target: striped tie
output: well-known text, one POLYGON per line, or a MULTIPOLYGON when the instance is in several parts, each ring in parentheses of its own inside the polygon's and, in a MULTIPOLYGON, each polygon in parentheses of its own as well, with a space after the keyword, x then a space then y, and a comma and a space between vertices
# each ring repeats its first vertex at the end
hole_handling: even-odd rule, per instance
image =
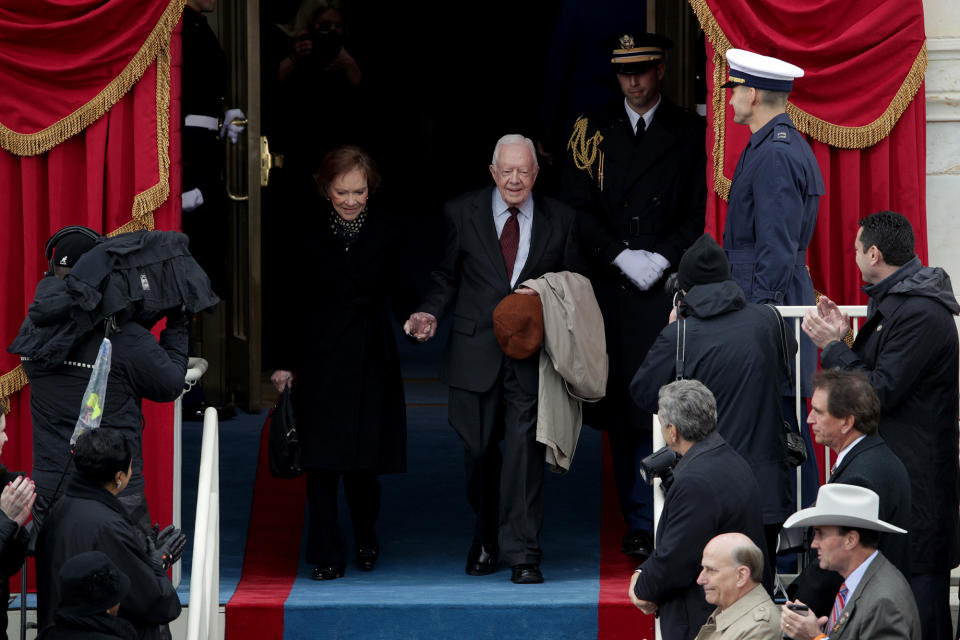
POLYGON ((848 590, 845 583, 842 583, 835 600, 834 606, 830 615, 826 629, 828 635, 834 628, 839 617, 845 606, 848 590))

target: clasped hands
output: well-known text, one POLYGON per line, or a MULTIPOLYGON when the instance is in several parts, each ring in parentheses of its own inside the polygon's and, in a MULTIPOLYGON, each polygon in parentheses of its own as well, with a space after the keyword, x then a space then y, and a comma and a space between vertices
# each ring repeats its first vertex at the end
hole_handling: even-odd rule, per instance
POLYGON ((34 483, 29 477, 19 476, 4 487, 0 497, 0 510, 10 519, 22 527, 30 516, 36 497, 36 492, 34 483))
POLYGON ((668 260, 660 254, 643 250, 625 249, 617 255, 613 262, 633 284, 643 291, 649 290, 661 277, 670 264, 668 260))
POLYGON ((825 296, 821 296, 817 303, 816 308, 808 310, 804 316, 801 326, 803 330, 817 347, 823 349, 829 342, 843 340, 850 328, 850 320, 848 315, 841 312, 837 304, 825 296))
POLYGON ((635 590, 635 586, 640 574, 639 572, 634 572, 631 578, 629 589, 629 596, 632 603, 645 614, 654 614, 658 608, 657 603, 641 599, 636 596, 635 590))
POLYGON ((428 312, 413 312, 403 326, 404 333, 422 343, 430 339, 435 335, 437 326, 437 318, 428 312))

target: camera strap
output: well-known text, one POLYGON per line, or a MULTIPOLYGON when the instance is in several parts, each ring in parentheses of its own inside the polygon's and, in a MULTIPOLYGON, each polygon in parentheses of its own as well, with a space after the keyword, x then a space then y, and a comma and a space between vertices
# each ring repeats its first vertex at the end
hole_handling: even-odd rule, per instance
POLYGON ((775 305, 768 303, 765 306, 769 307, 775 315, 778 327, 778 335, 780 346, 780 350, 782 357, 782 363, 788 380, 793 384, 793 373, 790 365, 787 346, 786 333, 786 329, 784 319, 775 305))
POLYGON ((685 320, 680 317, 678 312, 678 317, 676 321, 677 325, 677 342, 676 353, 675 370, 676 380, 684 380, 685 337, 685 320))

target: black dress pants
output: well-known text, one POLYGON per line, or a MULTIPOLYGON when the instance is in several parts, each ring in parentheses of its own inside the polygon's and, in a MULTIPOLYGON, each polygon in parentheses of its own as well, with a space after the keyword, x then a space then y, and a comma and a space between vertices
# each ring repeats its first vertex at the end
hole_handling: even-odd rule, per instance
POLYGON ((353 524, 354 538, 356 546, 372 546, 376 542, 375 525, 380 506, 381 486, 374 471, 341 472, 320 470, 307 471, 307 484, 309 512, 306 559, 309 564, 340 568, 346 565, 346 547, 337 522, 339 478, 342 474, 345 493, 353 524))
POLYGON ((467 497, 476 515, 474 541, 488 547, 499 546, 501 556, 511 565, 524 564, 539 564, 541 560, 539 537, 543 519, 543 490, 545 447, 536 441, 537 395, 521 388, 515 371, 516 363, 507 358, 498 378, 490 390, 478 393, 451 387, 449 394, 449 420, 464 442, 467 497))

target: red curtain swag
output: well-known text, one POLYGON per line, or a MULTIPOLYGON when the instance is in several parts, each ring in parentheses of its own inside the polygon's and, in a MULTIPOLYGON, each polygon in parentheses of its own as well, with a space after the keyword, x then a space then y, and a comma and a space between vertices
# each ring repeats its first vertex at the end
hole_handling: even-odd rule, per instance
MULTIPOLYGON (((168 195, 180 193, 180 43, 177 29, 184 0, 13 0, 0 9, 0 158, 0 215, 4 220, 0 238, 0 267, 6 275, 0 301, 0 341, 10 345, 33 297, 35 287, 47 267, 42 253, 47 238, 62 225, 82 224, 108 234, 141 228, 177 229, 180 223, 180 201, 168 195)), ((154 521, 169 522, 172 516, 172 405, 144 402, 145 429, 143 434, 147 496, 154 521)), ((28 387, 17 357, 0 350, 0 401, 9 401, 11 411, 7 418, 9 441, 3 450, 3 461, 10 469, 29 470, 33 459, 28 387)))
POLYGON ((721 238, 730 183, 739 154, 749 138, 749 128, 734 123, 727 90, 718 88, 726 78, 725 50, 734 46, 781 58, 805 68, 805 76, 796 81, 787 110, 800 130, 807 135, 823 174, 827 193, 821 198, 817 227, 806 259, 816 288, 844 304, 865 304, 861 279, 852 255, 857 219, 883 209, 893 209, 910 218, 917 236, 917 253, 926 261, 927 245, 925 210, 925 113, 923 79, 927 61, 921 0, 879 0, 867 3, 850 0, 822 0, 813 4, 785 0, 689 0, 706 34, 707 63, 708 173, 707 231, 721 238))

